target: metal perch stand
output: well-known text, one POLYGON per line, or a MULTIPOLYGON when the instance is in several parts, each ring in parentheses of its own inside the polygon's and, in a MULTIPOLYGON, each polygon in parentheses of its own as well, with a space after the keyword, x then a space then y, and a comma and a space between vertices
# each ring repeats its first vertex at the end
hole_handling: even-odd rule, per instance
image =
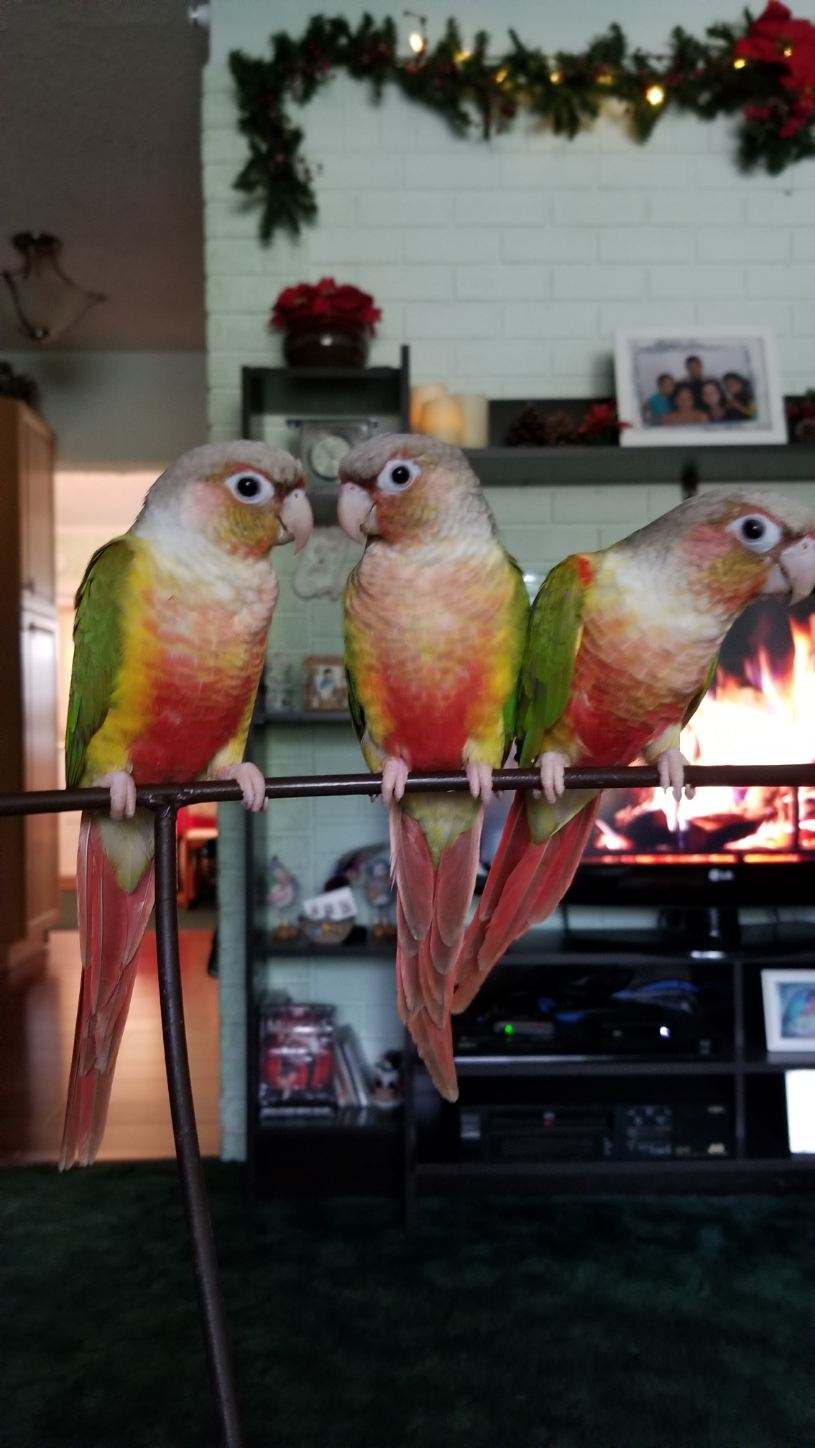
MULTIPOLYGON (((236 783, 212 781, 176 787, 150 786, 137 790, 138 805, 153 812, 155 832, 157 960, 165 1061, 177 1159, 199 1296, 200 1311, 224 1448, 244 1448, 208 1203, 205 1189, 192 1096, 183 1011, 176 898, 176 814, 179 807, 193 803, 239 801, 242 793, 236 783)), ((740 786, 815 787, 815 764, 801 765, 688 766, 685 781, 699 787, 721 785, 740 786)), ((378 794, 380 786, 379 776, 368 774, 282 777, 266 780, 267 799, 378 794)), ((0 817, 78 810, 106 810, 110 804, 108 790, 98 788, 0 795, 0 817)), ((659 786, 654 766, 621 768, 567 768, 566 788, 625 788, 659 786)), ((464 773, 412 775, 406 784, 409 791, 463 790, 469 787, 464 773)), ((511 790, 535 787, 540 781, 535 771, 501 770, 493 774, 495 788, 511 790)))

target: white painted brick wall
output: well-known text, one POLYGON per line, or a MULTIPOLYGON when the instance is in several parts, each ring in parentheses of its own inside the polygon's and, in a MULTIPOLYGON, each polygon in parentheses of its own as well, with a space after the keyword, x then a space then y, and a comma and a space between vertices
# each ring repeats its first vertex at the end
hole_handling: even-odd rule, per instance
MULTIPOLYGON (((281 286, 327 273, 372 289, 385 314, 370 360, 393 363, 401 340, 411 344, 414 381, 443 379, 453 387, 505 397, 591 395, 609 390, 614 328, 680 322, 769 325, 776 329, 784 386, 791 391, 815 382, 815 163, 803 163, 776 178, 743 175, 734 164, 733 125, 668 115, 645 148, 634 145, 613 115, 571 143, 548 135, 526 118, 492 143, 454 137, 440 119, 390 92, 376 107, 362 86, 340 75, 298 117, 314 174, 320 220, 296 241, 284 236, 265 249, 257 241, 257 215, 231 188, 244 154, 225 56, 234 45, 263 54, 272 28, 301 30, 309 13, 293 0, 213 0, 212 61, 206 73, 202 117, 211 435, 226 438, 239 430, 239 367, 279 363, 281 341, 266 328, 267 314, 281 286)), ((606 544, 677 501, 674 488, 515 490, 496 493, 494 504, 505 539, 528 569, 540 573, 567 551, 606 544)), ((238 831, 225 822, 221 846, 223 1148, 228 1157, 243 1153, 242 870, 238 831)), ((381 822, 366 802, 349 802, 273 809, 269 826, 284 855, 315 887, 348 840, 376 838, 381 822)), ((565 7, 556 0, 470 0, 459 12, 465 31, 483 25, 499 38, 510 24, 528 39, 576 49, 610 21, 606 0, 565 7)), ((313 999, 332 991, 373 1049, 394 1031, 389 970, 371 979, 371 965, 350 968, 347 978, 315 964, 292 976, 313 999)), ((337 606, 291 599, 290 560, 281 556, 283 587, 272 647, 302 651, 340 648, 337 606)), ((277 771, 358 767, 355 745, 320 729, 318 737, 278 739, 268 764, 277 771)), ((676 17, 644 0, 622 0, 614 12, 634 42, 659 49, 676 17)), ((681 22, 699 33, 711 19, 708 0, 687 0, 681 22)), ((387 0, 373 0, 374 15, 394 12, 387 0)), ((435 33, 442 11, 429 17, 435 33)))

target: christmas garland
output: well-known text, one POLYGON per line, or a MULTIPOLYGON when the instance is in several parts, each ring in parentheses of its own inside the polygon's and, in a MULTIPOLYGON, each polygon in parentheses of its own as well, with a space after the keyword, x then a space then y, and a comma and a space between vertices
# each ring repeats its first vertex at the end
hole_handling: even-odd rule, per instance
POLYGON ((369 84, 376 100, 390 82, 409 98, 432 108, 461 136, 478 123, 485 138, 510 126, 521 109, 570 138, 594 122, 609 97, 623 103, 634 140, 645 141, 662 115, 672 106, 708 119, 741 111, 738 159, 744 170, 763 164, 772 174, 815 152, 815 24, 793 17, 785 5, 772 0, 757 21, 746 11, 742 25, 712 24, 701 41, 676 26, 664 55, 632 49, 616 22, 581 53, 549 52, 527 45, 510 29, 511 49, 497 59, 490 53, 490 37, 481 30, 466 50, 457 23, 451 19, 435 47, 428 44, 423 25, 410 36, 411 55, 397 55, 397 26, 390 17, 378 23, 367 13, 355 28, 342 16, 313 16, 299 40, 282 31, 273 36, 269 60, 232 51, 230 65, 239 96, 240 126, 248 141, 250 155, 233 185, 261 205, 260 236, 266 243, 280 228, 295 234, 318 214, 312 174, 301 153, 303 133, 286 110, 290 101, 305 105, 338 68, 369 84))

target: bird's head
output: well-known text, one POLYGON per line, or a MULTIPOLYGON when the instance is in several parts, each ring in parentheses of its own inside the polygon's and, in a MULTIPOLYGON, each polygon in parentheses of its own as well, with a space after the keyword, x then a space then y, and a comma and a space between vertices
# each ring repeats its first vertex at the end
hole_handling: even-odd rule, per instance
POLYGON ((748 604, 762 595, 777 595, 795 604, 815 590, 815 511, 810 505, 769 490, 745 488, 730 490, 709 490, 688 500, 636 536, 644 539, 651 530, 666 567, 676 569, 693 594, 713 611, 733 618, 748 604))
POLYGON ((163 473, 150 490, 135 528, 142 533, 152 526, 179 529, 186 537, 203 536, 229 553, 249 557, 262 557, 278 544, 293 542, 297 552, 307 543, 313 528, 313 515, 305 493, 305 475, 302 465, 284 450, 255 441, 241 440, 233 442, 209 444, 189 451, 163 473))
POLYGON ((345 533, 359 543, 378 538, 390 543, 430 539, 462 529, 474 518, 489 519, 489 514, 477 479, 459 449, 422 434, 389 434, 375 437, 346 454, 341 463, 339 477, 338 519, 345 533))

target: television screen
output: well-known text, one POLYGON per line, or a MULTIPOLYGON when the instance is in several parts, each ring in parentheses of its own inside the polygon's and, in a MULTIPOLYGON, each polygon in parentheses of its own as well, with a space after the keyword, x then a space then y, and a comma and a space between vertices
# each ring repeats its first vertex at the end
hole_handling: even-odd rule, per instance
MULTIPOLYGON (((714 683, 682 736, 681 748, 691 764, 793 763, 815 761, 815 597, 790 611, 778 599, 761 600, 744 613, 725 639, 714 683)), ((587 864, 634 864, 797 863, 815 859, 815 789, 706 787, 679 804, 657 789, 606 792, 584 859, 587 864)))

